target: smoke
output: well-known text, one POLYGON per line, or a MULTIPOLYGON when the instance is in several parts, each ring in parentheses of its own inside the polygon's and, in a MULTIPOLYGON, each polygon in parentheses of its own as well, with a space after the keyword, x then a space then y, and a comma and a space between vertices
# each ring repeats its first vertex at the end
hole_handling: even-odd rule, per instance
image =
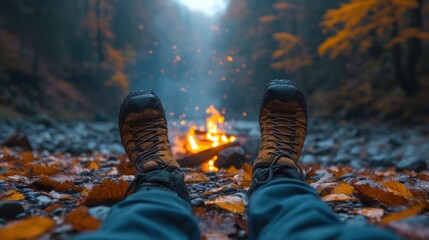
POLYGON ((211 72, 210 69, 212 53, 213 49, 210 45, 215 34, 212 27, 216 24, 216 17, 210 17, 200 12, 194 12, 177 3, 170 2, 162 6, 164 14, 159 14, 152 17, 152 23, 150 29, 156 32, 157 38, 153 39, 152 48, 143 50, 140 54, 138 68, 139 76, 131 85, 133 90, 144 88, 149 88, 154 90, 157 95, 161 98, 168 117, 174 119, 195 119, 205 117, 205 109, 212 105, 219 107, 222 95, 215 92, 217 88, 215 87, 217 80, 211 72))

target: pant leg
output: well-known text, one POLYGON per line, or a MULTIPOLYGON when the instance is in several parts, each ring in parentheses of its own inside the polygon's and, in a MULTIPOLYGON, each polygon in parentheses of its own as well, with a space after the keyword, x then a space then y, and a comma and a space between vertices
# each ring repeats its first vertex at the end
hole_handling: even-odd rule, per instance
POLYGON ((110 239, 116 239, 120 240, 131 239, 154 239, 158 240, 169 239, 200 239, 200 234, 198 225, 192 214, 190 205, 173 193, 162 189, 154 189, 145 191, 139 191, 135 193, 113 206, 107 217, 100 228, 96 232, 78 235, 75 239, 81 240, 110 239))
POLYGON ((361 239, 401 239, 389 231, 370 226, 355 227, 342 224, 327 204, 322 201, 315 190, 305 182, 300 180, 289 178, 276 178, 258 189, 251 196, 248 210, 249 228, 249 239, 320 239, 342 239, 346 240, 361 239))

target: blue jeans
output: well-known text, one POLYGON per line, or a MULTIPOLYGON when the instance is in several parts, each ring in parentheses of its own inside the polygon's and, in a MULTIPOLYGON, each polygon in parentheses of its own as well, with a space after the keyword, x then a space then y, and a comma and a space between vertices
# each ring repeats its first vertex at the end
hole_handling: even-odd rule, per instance
MULTIPOLYGON (((314 189, 303 181, 289 178, 276 178, 256 190, 251 196, 248 210, 249 230, 249 239, 342 239, 346 240, 361 239, 401 239, 390 231, 370 226, 351 227, 340 222, 327 204, 321 200, 314 189)), ((169 239, 201 239, 198 225, 192 214, 190 205, 173 193, 162 189, 154 189, 147 191, 139 191, 114 206, 98 231, 79 235, 74 239, 169 239)))

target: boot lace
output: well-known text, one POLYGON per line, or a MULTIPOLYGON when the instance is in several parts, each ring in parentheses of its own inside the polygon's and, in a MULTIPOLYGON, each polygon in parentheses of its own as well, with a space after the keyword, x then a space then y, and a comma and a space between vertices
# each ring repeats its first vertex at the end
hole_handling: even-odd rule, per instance
POLYGON ((266 183, 271 180, 275 171, 284 167, 284 166, 275 164, 283 157, 286 157, 292 160, 295 166, 298 170, 302 177, 304 176, 304 172, 298 163, 298 159, 295 159, 291 154, 298 154, 299 144, 296 140, 296 128, 298 127, 297 114, 291 115, 282 115, 268 114, 267 118, 270 123, 268 126, 270 134, 265 134, 263 137, 261 142, 267 141, 271 141, 275 143, 274 147, 267 153, 271 155, 271 162, 268 168, 261 168, 256 170, 261 172, 262 180, 255 179, 255 182, 261 184, 266 183), (291 131, 285 131, 284 129, 287 129, 291 131), (270 137, 275 137, 271 140, 270 137))
POLYGON ((163 161, 159 158, 166 155, 160 153, 160 150, 168 150, 164 144, 161 144, 160 136, 164 135, 158 130, 163 129, 167 131, 166 125, 162 123, 154 122, 152 123, 147 123, 135 124, 129 125, 129 129, 133 137, 129 141, 125 142, 125 146, 133 140, 136 147, 135 151, 139 151, 133 163, 137 173, 135 178, 129 186, 126 192, 124 197, 126 196, 136 188, 140 181, 144 173, 144 163, 148 161, 155 161, 162 169, 169 166, 163 161), (144 150, 142 145, 149 142, 152 144, 144 150))
MULTIPOLYGON (((158 163, 161 167, 165 167, 168 165, 163 161, 159 158, 165 156, 164 154, 160 154, 160 150, 168 150, 165 144, 161 144, 160 138, 163 134, 160 129, 167 131, 166 125, 162 123, 153 122, 155 123, 151 123, 137 124, 129 125, 129 130, 132 130, 131 135, 134 137, 129 141, 134 141, 135 146, 139 148, 135 150, 139 152, 138 153, 134 162, 134 166, 139 174, 144 172, 143 166, 145 162, 150 161, 154 161, 158 163), (145 143, 151 143, 151 145, 145 149, 141 146, 145 143)), ((124 143, 128 144, 129 142, 124 143)))

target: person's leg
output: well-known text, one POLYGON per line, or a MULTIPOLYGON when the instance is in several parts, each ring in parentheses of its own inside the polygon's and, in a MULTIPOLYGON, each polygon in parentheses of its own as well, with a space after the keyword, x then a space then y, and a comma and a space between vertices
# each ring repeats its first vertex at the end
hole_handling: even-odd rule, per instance
POLYGON ((261 141, 259 153, 254 163, 251 189, 249 190, 250 200, 248 212, 249 226, 249 239, 256 239, 379 239, 396 239, 395 235, 387 231, 370 227, 349 228, 339 222, 335 215, 320 198, 314 189, 305 182, 303 172, 299 164, 299 160, 307 131, 307 106, 304 96, 291 81, 279 80, 274 80, 265 89, 260 111, 259 121, 261 129, 261 141))
POLYGON ((87 234, 83 234, 75 238, 80 240, 111 239, 196 239, 200 239, 200 235, 198 225, 192 214, 190 205, 185 201, 173 193, 162 189, 151 189, 146 191, 139 191, 133 194, 123 201, 113 206, 107 217, 98 231, 87 234))
POLYGON ((129 189, 132 195, 114 206, 99 230, 94 233, 80 235, 76 239, 200 239, 198 225, 192 215, 189 196, 184 180, 183 174, 172 153, 169 143, 167 125, 164 109, 159 98, 149 89, 132 93, 124 100, 121 106, 118 120, 121 139, 127 154, 137 173, 134 180, 129 189))
POLYGON ((276 177, 268 183, 262 186, 253 193, 250 200, 248 212, 249 226, 249 239, 324 239, 328 240, 337 239, 351 240, 356 239, 401 239, 389 231, 368 226, 360 227, 349 226, 341 223, 326 203, 322 201, 315 190, 302 180, 285 177, 276 177))

